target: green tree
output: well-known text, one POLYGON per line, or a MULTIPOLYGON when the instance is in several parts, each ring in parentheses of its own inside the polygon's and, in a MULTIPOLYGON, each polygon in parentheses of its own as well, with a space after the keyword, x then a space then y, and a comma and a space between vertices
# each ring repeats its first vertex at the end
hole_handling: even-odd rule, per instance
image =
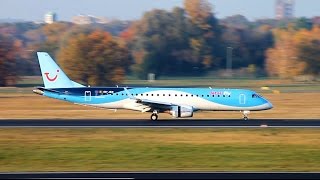
POLYGON ((310 30, 306 30, 306 29, 298 31, 296 34, 293 38, 294 38, 297 49, 297 59, 298 59, 306 64, 306 67, 304 72, 308 74, 318 75, 320 70, 320 28, 319 26, 315 26, 310 30))
POLYGON ((300 44, 299 47, 298 58, 302 60, 307 63, 307 67, 305 70, 306 73, 311 74, 318 75, 320 71, 320 40, 312 40, 311 42, 304 44, 300 44))
POLYGON ((63 46, 58 54, 58 59, 62 66, 70 76, 72 79, 91 85, 113 85, 117 83, 121 83, 124 79, 126 69, 130 64, 129 52, 126 47, 121 46, 116 39, 106 32, 97 30, 89 34, 90 35, 81 34, 70 38, 64 46, 63 46))
POLYGON ((312 20, 304 17, 300 17, 302 18, 298 18, 295 22, 295 27, 297 30, 304 29, 311 30, 313 25, 312 24, 312 20))
POLYGON ((136 63, 133 67, 133 69, 140 78, 145 79, 148 73, 155 73, 159 76, 164 75, 172 75, 191 74, 190 69, 197 64, 191 56, 192 52, 189 43, 190 27, 190 23, 185 15, 185 11, 181 8, 175 8, 170 12, 162 10, 154 10, 146 13, 141 20, 135 23, 126 31, 122 34, 123 38, 130 40, 129 47, 131 47, 132 53, 136 63), (134 32, 134 36, 131 34, 134 32))
POLYGON ((251 25, 247 18, 245 16, 241 15, 237 14, 239 15, 236 15, 230 16, 220 20, 221 24, 225 25, 226 27, 230 27, 242 29, 246 29, 247 28, 251 25))
MULTIPOLYGON (((258 68, 264 68, 265 62, 265 51, 273 45, 273 36, 269 26, 261 26, 254 28, 252 28, 248 21, 245 25, 241 26, 243 20, 242 16, 231 17, 223 20, 224 28, 222 38, 223 43, 224 47, 224 53, 228 47, 233 47, 233 57, 232 68, 242 68, 247 67, 251 64, 253 64, 258 68), (239 20, 241 22, 236 22, 239 20)), ((221 65, 225 68, 225 63, 221 65)), ((223 59, 225 60, 226 55, 223 59)))
POLYGON ((140 78, 147 78, 146 73, 156 73, 158 77, 162 75, 170 76, 171 75, 189 75, 202 74, 214 67, 218 66, 221 53, 220 42, 221 30, 217 20, 213 15, 207 1, 200 2, 195 9, 187 0, 185 9, 179 8, 175 8, 170 12, 163 10, 155 10, 145 13, 142 19, 135 23, 124 32, 122 36, 128 43, 136 63, 132 69, 138 74, 140 78), (203 13, 198 13, 198 10, 203 13), (156 65, 161 64, 161 66, 156 65))
POLYGON ((185 0, 184 5, 187 15, 191 22, 191 28, 189 41, 192 51, 193 58, 201 64, 200 70, 207 70, 219 66, 222 55, 223 57, 221 42, 221 28, 218 21, 214 16, 211 4, 206 0, 185 0))

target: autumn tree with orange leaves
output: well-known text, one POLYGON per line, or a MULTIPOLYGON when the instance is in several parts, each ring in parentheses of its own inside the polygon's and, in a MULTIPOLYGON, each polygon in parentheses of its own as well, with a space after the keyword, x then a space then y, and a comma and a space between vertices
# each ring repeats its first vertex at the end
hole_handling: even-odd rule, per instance
POLYGON ((298 52, 297 53, 297 58, 304 62, 306 65, 306 67, 304 71, 306 74, 319 75, 320 73, 320 28, 319 26, 315 26, 310 30, 305 29, 298 32, 295 38, 297 45, 298 52))
POLYGON ((6 86, 15 85, 17 78, 16 63, 17 57, 19 53, 19 49, 21 46, 21 42, 10 37, 6 36, 0 35, 0 86, 6 86))
POLYGON ((92 85, 113 85, 119 83, 121 83, 124 79, 126 69, 130 64, 129 52, 128 52, 127 48, 122 45, 112 36, 108 33, 100 30, 97 30, 87 35, 85 34, 80 34, 69 38, 58 54, 58 59, 63 68, 66 72, 73 80, 81 82, 85 84, 92 85))
POLYGON ((290 27, 287 29, 276 29, 273 31, 275 40, 275 44, 273 48, 268 49, 266 52, 266 70, 269 75, 282 78, 291 78, 299 75, 308 74, 318 75, 320 68, 320 28, 316 26, 310 30, 304 29, 297 31, 290 27))
POLYGON ((269 75, 274 77, 287 78, 288 78, 303 74, 304 68, 305 68, 305 64, 297 59, 297 50, 292 37, 296 34, 295 30, 291 29, 287 30, 288 29, 275 29, 273 32, 275 39, 275 43, 274 47, 267 50, 266 53, 266 70, 269 75))

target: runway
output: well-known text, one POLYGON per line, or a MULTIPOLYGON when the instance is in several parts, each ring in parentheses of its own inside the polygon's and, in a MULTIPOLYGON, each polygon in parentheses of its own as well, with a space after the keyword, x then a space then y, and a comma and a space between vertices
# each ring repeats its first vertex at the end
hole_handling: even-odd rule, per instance
POLYGON ((32 119, 16 120, 4 119, 0 121, 0 128, 15 128, 19 127, 24 128, 87 128, 208 128, 212 127, 219 128, 250 128, 263 127, 286 128, 320 128, 320 120, 318 119, 311 120, 303 119, 276 119, 268 120, 270 119, 248 120, 228 120, 224 119, 208 120, 188 120, 184 119, 176 120, 160 120, 156 121, 146 120, 133 120, 116 119, 112 120, 108 119, 103 120, 93 119, 78 119, 74 120, 70 119, 49 120, 45 119, 32 119))

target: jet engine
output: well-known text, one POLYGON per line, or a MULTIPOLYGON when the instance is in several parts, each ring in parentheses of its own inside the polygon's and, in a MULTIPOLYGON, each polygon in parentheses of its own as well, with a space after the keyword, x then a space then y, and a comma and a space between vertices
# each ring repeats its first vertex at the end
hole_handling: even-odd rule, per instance
POLYGON ((193 117, 193 107, 189 106, 172 106, 171 111, 170 109, 170 113, 173 117, 177 118, 180 117, 193 117))

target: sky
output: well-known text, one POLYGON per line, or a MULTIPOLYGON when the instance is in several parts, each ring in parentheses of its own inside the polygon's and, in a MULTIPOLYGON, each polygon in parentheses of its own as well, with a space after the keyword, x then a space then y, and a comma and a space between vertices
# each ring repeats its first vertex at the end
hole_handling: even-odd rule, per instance
MULTIPOLYGON (((183 7, 183 0, 0 0, 0 19, 18 19, 35 21, 39 21, 43 20, 44 14, 50 11, 57 13, 59 19, 57 20, 70 21, 73 16, 81 14, 99 16, 124 20, 133 20, 141 18, 144 12, 154 9, 163 9, 170 10, 176 6, 183 7)), ((245 16, 250 20, 254 20, 264 18, 274 18, 275 11, 274 10, 275 0, 209 0, 212 5, 213 5, 215 14, 218 18, 222 18, 237 14, 241 14, 245 16)), ((295 0, 296 4, 295 9, 295 17, 307 17, 320 16, 320 0, 295 0)))

